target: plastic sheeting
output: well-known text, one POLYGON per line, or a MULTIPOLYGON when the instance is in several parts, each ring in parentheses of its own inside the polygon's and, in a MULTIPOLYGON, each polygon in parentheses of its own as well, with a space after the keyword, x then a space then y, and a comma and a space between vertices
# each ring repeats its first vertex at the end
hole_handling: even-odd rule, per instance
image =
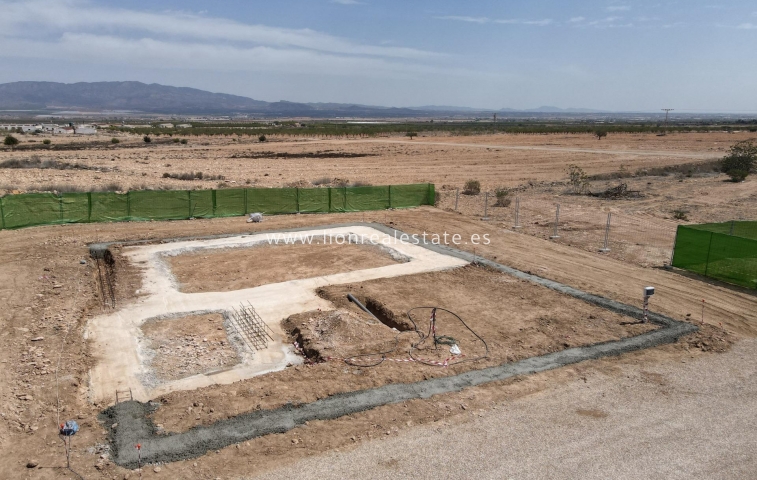
POLYGON ((0 198, 0 229, 11 229, 50 224, 144 220, 164 220, 234 216, 255 212, 267 214, 351 212, 395 208, 405 208, 435 204, 434 184, 415 184, 411 185, 322 188, 236 189, 202 190, 134 191, 120 194, 111 192, 65 193, 58 195, 48 193, 11 195, 0 198))
POLYGON ((672 266, 688 270, 704 276, 753 289, 757 289, 757 239, 740 237, 734 233, 738 232, 749 235, 757 231, 757 222, 728 222, 720 224, 711 224, 684 226, 678 226, 672 266))

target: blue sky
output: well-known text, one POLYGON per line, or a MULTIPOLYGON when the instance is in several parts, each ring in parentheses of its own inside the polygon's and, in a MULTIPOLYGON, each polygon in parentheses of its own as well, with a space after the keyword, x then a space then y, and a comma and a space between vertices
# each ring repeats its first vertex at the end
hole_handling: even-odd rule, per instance
POLYGON ((0 0, 0 83, 20 80, 75 81, 133 80, 194 87, 270 101, 345 102, 391 106, 450 105, 484 108, 577 107, 630 111, 655 111, 668 106, 678 111, 757 112, 757 2, 741 0, 633 1, 604 0, 500 1, 403 0, 219 1, 69 0, 0 0))

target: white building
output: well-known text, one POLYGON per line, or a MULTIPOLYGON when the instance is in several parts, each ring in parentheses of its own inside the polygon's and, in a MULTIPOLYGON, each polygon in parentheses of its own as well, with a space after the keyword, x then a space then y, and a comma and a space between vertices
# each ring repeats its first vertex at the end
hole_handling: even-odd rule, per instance
POLYGON ((96 126, 92 125, 83 124, 74 127, 74 133, 76 134, 85 135, 89 135, 96 134, 97 130, 96 126))
POLYGON ((19 128, 23 133, 38 132, 43 132, 43 127, 39 124, 5 124, 0 126, 0 130, 11 131, 18 131, 19 128))

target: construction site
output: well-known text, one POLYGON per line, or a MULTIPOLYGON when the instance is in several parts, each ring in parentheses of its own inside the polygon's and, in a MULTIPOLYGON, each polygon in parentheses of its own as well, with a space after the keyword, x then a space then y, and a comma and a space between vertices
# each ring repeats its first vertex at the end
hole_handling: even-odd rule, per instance
MULTIPOLYGON (((703 383, 721 377, 723 396, 747 409, 755 407, 757 304, 752 233, 746 221, 757 217, 753 178, 732 186, 708 166, 686 177, 679 165, 709 165, 745 134, 683 133, 667 136, 617 134, 597 146, 589 135, 550 136, 545 148, 543 138, 507 135, 370 140, 271 139, 265 144, 208 138, 193 145, 156 144, 135 150, 129 137, 111 151, 92 149, 63 151, 56 161, 86 165, 81 182, 152 181, 150 188, 107 192, 35 192, 33 175, 64 174, 36 169, 1 173, 17 186, 2 198, 0 298, 7 307, 0 312, 3 379, 0 477, 9 478, 312 478, 337 459, 366 454, 382 473, 414 460, 402 443, 440 445, 467 428, 481 428, 503 410, 514 412, 500 434, 533 446, 523 428, 548 418, 554 435, 592 435, 585 461, 610 441, 597 434, 621 435, 615 418, 635 418, 622 396, 636 391, 646 400, 682 404, 700 388, 675 380, 700 372, 703 383), (213 168, 237 184, 214 189, 158 190, 175 179, 143 175, 146 164, 205 156, 213 144, 213 168), (297 176, 307 162, 314 177, 365 179, 364 185, 316 185, 297 176), (578 161, 587 169, 586 192, 574 192, 564 170, 578 161), (238 153, 289 152, 291 161, 270 155, 242 165, 238 153), (75 420, 78 431, 61 443, 58 425, 75 420), (710 246, 721 233, 739 249, 710 246), (465 181, 480 175, 481 191, 469 192, 465 181), (652 166, 670 167, 673 173, 642 174, 652 166), (326 151, 341 153, 314 160, 305 152, 326 151), (702 261, 694 236, 708 239, 702 261), (688 213, 687 220, 671 215, 671 204, 688 213), (616 182, 618 168, 637 172, 616 182), (265 171, 247 188, 243 177, 265 171), (119 170, 105 170, 116 156, 119 170)), ((747 457, 754 435, 728 444, 736 460, 725 462, 735 477, 755 465, 747 457)), ((650 432, 664 421, 643 417, 650 405, 639 403, 637 432, 650 432)), ((703 428, 734 421, 743 414, 724 408, 723 418, 699 418, 703 428)), ((659 457, 642 476, 664 476, 669 465, 659 457)), ((349 479, 359 472, 340 465, 333 473, 349 479)), ((659 442, 679 446, 687 438, 670 439, 667 432, 659 442)), ((3 151, 0 160, 21 155, 3 151)))

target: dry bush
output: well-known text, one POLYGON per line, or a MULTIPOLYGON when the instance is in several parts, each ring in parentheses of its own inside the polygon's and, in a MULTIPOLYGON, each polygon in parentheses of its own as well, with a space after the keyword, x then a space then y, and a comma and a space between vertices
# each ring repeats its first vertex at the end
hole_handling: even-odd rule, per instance
POLYGON ((477 180, 468 180, 465 184, 464 189, 462 193, 466 195, 479 195, 481 188, 481 183, 477 180))

